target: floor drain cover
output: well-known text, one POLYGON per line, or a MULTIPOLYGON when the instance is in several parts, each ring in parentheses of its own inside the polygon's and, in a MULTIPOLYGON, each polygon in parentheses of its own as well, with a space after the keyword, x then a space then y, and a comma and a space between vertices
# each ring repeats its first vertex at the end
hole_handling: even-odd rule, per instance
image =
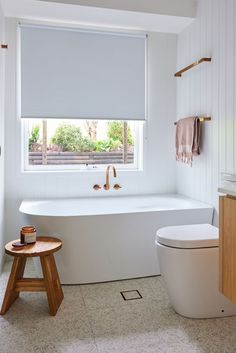
POLYGON ((125 291, 121 291, 120 293, 125 301, 131 300, 142 299, 142 296, 138 290, 129 290, 125 291))

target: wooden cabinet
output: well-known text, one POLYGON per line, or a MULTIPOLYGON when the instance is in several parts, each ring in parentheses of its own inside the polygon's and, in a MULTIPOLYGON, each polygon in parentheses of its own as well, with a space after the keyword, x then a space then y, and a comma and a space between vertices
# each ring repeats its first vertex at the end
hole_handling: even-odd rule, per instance
POLYGON ((220 277, 220 291, 228 298, 233 302, 236 303, 236 197, 226 196, 220 196, 220 239, 219 248, 220 252, 219 263, 220 267, 219 271, 220 277))

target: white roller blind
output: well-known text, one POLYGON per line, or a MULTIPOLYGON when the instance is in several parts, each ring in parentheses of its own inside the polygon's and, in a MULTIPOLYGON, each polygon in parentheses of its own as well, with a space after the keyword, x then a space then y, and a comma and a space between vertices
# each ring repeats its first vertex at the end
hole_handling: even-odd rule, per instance
POLYGON ((88 31, 73 29, 38 26, 20 25, 21 37, 21 118, 65 118, 100 119, 145 120, 145 49, 146 35, 136 36, 125 34, 88 31))

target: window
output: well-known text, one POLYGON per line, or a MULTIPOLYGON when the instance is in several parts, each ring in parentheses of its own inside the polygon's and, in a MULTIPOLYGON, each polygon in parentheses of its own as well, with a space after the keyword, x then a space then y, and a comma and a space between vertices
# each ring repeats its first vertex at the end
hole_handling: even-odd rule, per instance
POLYGON ((19 29, 19 112, 23 122, 24 130, 24 160, 25 170, 95 169, 111 163, 116 165, 120 168, 140 169, 142 162, 142 129, 143 123, 146 119, 146 57, 147 37, 145 33, 128 33, 88 30, 71 27, 62 27, 21 23, 19 29))
POLYGON ((142 154, 140 153, 141 149, 140 137, 142 136, 142 122, 126 121, 85 120, 75 119, 71 120, 53 119, 44 120, 38 119, 24 119, 24 126, 25 166, 25 170, 55 170, 78 169, 97 169, 108 164, 115 164, 119 168, 139 169, 141 165, 140 158, 142 154))

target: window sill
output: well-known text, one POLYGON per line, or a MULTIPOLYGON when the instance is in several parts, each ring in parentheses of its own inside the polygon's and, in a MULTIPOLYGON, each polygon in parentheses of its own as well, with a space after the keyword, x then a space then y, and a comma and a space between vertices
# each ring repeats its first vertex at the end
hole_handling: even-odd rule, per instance
MULTIPOLYGON (((20 172, 23 174, 92 174, 99 174, 104 173, 107 167, 107 166, 102 167, 104 168, 93 168, 69 169, 53 169, 45 168, 34 170, 36 169, 24 169, 20 172)), ((143 168, 120 168, 115 165, 115 167, 118 173, 143 173, 143 168)))

